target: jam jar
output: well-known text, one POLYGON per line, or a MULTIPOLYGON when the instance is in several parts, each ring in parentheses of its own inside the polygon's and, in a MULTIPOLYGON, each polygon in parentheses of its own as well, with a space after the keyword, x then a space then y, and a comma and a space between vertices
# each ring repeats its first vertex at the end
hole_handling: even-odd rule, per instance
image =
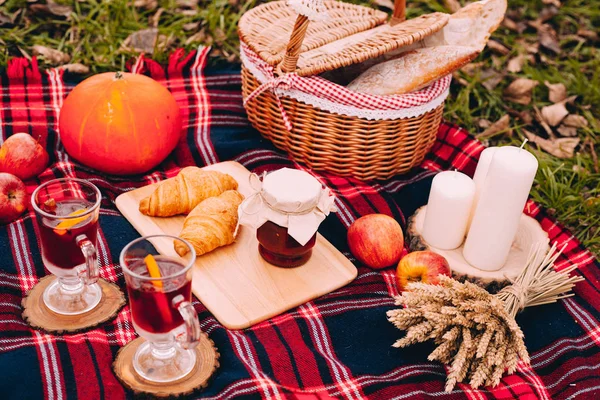
POLYGON ((296 267, 305 264, 309 259, 316 241, 316 233, 312 236, 306 244, 302 245, 289 235, 287 227, 282 227, 270 221, 267 221, 257 229, 257 239, 259 243, 259 253, 269 263, 282 267, 296 267))
POLYGON ((333 208, 334 197, 330 195, 329 189, 323 187, 318 180, 305 171, 284 168, 262 176, 262 180, 256 175, 251 176, 250 183, 256 192, 244 200, 239 209, 239 224, 255 228, 258 245, 258 251, 262 258, 271 264, 281 267, 297 267, 306 263, 310 258, 316 242, 317 228, 333 208))

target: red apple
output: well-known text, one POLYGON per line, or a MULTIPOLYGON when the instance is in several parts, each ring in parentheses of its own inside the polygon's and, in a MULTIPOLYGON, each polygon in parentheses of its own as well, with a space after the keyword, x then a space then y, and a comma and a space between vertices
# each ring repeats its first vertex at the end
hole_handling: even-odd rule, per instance
POLYGON ((27 208, 27 199, 26 188, 23 182, 16 176, 8 173, 0 173, 0 223, 5 224, 13 221, 19 217, 27 208))
POLYGON ((9 137, 2 145, 0 149, 0 171, 13 174, 19 178, 25 180, 39 175, 46 167, 49 161, 49 156, 45 149, 30 135, 26 133, 17 133, 9 137))
POLYGON ((371 214, 362 217, 355 221, 350 227, 347 234, 347 239, 351 253, 362 263, 371 268, 375 269, 379 269, 395 265, 399 260, 403 251, 404 239, 402 229, 396 220, 389 216, 381 214, 371 214))
POLYGON ((412 282, 420 282, 430 284, 439 284, 439 274, 451 276, 451 272, 448 261, 442 256, 436 253, 429 251, 416 251, 409 254, 402 258, 397 268, 397 272, 398 286, 400 291, 406 290, 408 284, 412 282))

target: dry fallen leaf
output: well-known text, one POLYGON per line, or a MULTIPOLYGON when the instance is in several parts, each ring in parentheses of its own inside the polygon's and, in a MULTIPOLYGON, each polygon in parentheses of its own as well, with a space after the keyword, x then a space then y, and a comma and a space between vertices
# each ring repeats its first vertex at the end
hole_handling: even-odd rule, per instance
POLYGON ((493 55, 491 57, 492 61, 492 65, 496 70, 500 70, 504 69, 504 58, 499 56, 493 55))
POLYGON ((187 23, 182 26, 184 31, 194 31, 198 30, 199 26, 200 26, 200 22, 193 22, 191 23, 187 23))
POLYGON ((165 9, 161 7, 156 12, 152 17, 149 17, 149 23, 150 27, 154 27, 154 28, 158 27, 158 26, 160 19, 161 16, 165 10, 165 9))
POLYGON ((483 129, 489 128, 492 124, 489 120, 485 119, 481 118, 483 119, 479 119, 478 122, 477 121, 479 127, 483 129))
POLYGON ((551 84, 546 80, 544 83, 549 90, 549 100, 554 103, 561 102, 567 98, 567 92, 566 87, 563 83, 551 84))
POLYGON ((205 32, 204 28, 202 29, 186 39, 186 40, 185 44, 188 45, 195 42, 205 43, 209 44, 211 43, 207 43, 207 36, 205 32))
POLYGON ((554 133, 552 129, 545 119, 542 115, 538 107, 534 104, 533 107, 535 120, 541 125, 547 134, 550 138, 554 138, 554 133))
MULTIPOLYGON (((546 7, 542 9, 539 15, 537 20, 541 22, 545 22, 549 20, 555 16, 558 15, 559 11, 557 7, 560 7, 558 6, 549 6, 551 7, 546 7)), ((544 3, 547 4, 553 4, 551 3, 544 3)))
POLYGON ((580 166, 576 164, 572 166, 572 170, 577 173, 578 173, 585 175, 589 175, 589 171, 585 168, 580 166))
POLYGON ((520 104, 526 105, 531 102, 531 95, 533 88, 539 84, 539 82, 525 78, 516 78, 504 91, 504 98, 513 102, 520 104))
POLYGON ((569 113, 565 106, 564 102, 560 102, 549 106, 542 107, 541 114, 544 119, 550 126, 554 127, 560 124, 560 123, 569 113))
POLYGON ((516 40, 517 46, 515 47, 521 47, 526 50, 527 53, 531 55, 537 54, 539 51, 539 43, 535 42, 530 42, 524 38, 520 38, 516 40))
POLYGON ((48 62, 54 65, 64 64, 69 62, 71 58, 68 54, 62 52, 45 46, 39 45, 34 45, 32 48, 32 53, 37 56, 41 56, 48 62))
POLYGON ((530 54, 537 54, 539 51, 539 43, 535 42, 537 43, 529 43, 525 46, 525 50, 530 54))
POLYGON ((560 54, 561 50, 558 40, 556 32, 550 25, 544 24, 538 31, 538 40, 540 45, 545 48, 555 53, 556 54, 560 54))
POLYGON ((490 40, 489 42, 488 40, 487 46, 493 51, 498 53, 502 55, 506 55, 510 53, 510 51, 507 47, 500 43, 494 40, 490 40))
POLYGON ((526 59, 526 55, 520 54, 519 55, 509 60, 507 67, 508 72, 515 73, 520 72, 526 59))
POLYGON ((512 19, 505 17, 505 18, 502 23, 504 27, 505 27, 520 34, 521 34, 527 29, 527 25, 526 23, 522 21, 516 22, 512 19))
POLYGON ((158 28, 148 28, 133 33, 127 37, 123 43, 123 46, 132 49, 137 52, 142 52, 151 54, 154 50, 158 37, 158 28))
POLYGON ((597 41, 599 40, 599 36, 597 32, 591 30, 585 29, 582 28, 577 31, 577 35, 578 35, 593 42, 597 41))
POLYGON ((139 8, 143 8, 150 11, 156 9, 158 6, 158 1, 156 0, 135 0, 133 3, 134 7, 139 8))
POLYGON ((58 4, 51 0, 47 0, 45 4, 32 4, 29 8, 32 12, 37 13, 48 13, 57 16, 65 17, 69 17, 73 11, 72 7, 68 5, 58 4))
POLYGON ((163 35, 159 35, 157 43, 157 48, 162 49, 166 49, 171 47, 175 41, 176 40, 173 34, 168 35, 170 36, 163 35))
POLYGON ((176 2, 175 2, 177 7, 182 8, 194 9, 198 6, 199 0, 176 0, 176 2))
POLYGON ((542 3, 547 4, 554 5, 556 7, 560 7, 561 5, 561 4, 560 0, 542 0, 542 3))
POLYGON ((198 11, 195 9, 186 9, 182 10, 178 9, 177 13, 183 16, 196 17, 197 17, 198 11))
POLYGON ((470 76, 473 76, 476 71, 480 69, 486 63, 484 62, 478 62, 474 63, 472 62, 467 64, 460 68, 460 70, 470 76))
MULTIPOLYGON (((576 95, 572 95, 574 96, 570 96, 563 100, 562 102, 566 104, 574 104, 574 102, 578 96, 576 95)), ((582 106, 583 109, 586 106, 582 106)))
POLYGON ((80 63, 73 63, 71 64, 65 64, 59 67, 59 69, 64 70, 71 73, 80 74, 84 75, 89 73, 90 71, 89 67, 86 66, 80 63))
POLYGON ((524 110, 520 112, 518 116, 524 123, 528 125, 532 123, 533 122, 533 118, 530 112, 526 110, 524 110))
POLYGON ((561 136, 566 137, 573 137, 577 136, 577 130, 575 127, 567 126, 564 123, 557 128, 557 131, 561 136))
POLYGON ((0 13, 0 28, 11 28, 14 26, 14 22, 12 19, 1 12, 0 13))
POLYGON ((384 8, 391 10, 395 9, 394 8, 394 3, 390 0, 372 0, 373 3, 378 6, 384 8))
POLYGON ((495 89, 498 84, 504 79, 504 75, 499 73, 493 69, 489 68, 481 72, 482 85, 487 89, 491 91, 495 89))
POLYGON ((503 105, 503 107, 507 112, 512 117, 520 119, 524 124, 524 125, 528 125, 532 123, 533 119, 531 112, 527 110, 519 111, 516 110, 506 105, 503 105))
POLYGON ((62 4, 58 4, 51 0, 47 0, 46 2, 49 10, 53 15, 67 17, 73 12, 73 10, 71 6, 62 4))
POLYGON ((526 130, 523 130, 527 138, 530 142, 535 143, 544 151, 559 158, 572 158, 574 155, 574 151, 580 142, 580 138, 563 138, 551 140, 542 138, 526 130))
POLYGON ((509 128, 510 122, 510 118, 507 113, 481 133, 476 136, 481 139, 485 138, 489 138, 495 136, 500 133, 505 133, 509 136, 512 136, 512 129, 509 128))
POLYGON ((572 114, 570 114, 562 121, 565 126, 577 128, 581 128, 586 127, 589 125, 588 120, 584 117, 580 115, 572 114))

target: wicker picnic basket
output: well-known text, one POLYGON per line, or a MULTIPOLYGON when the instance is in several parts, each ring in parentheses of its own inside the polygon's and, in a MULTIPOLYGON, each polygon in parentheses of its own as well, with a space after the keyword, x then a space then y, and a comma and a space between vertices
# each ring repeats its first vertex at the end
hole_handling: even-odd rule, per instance
MULTIPOLYGON (((277 147, 289 153, 291 157, 313 169, 327 171, 343 176, 351 176, 362 180, 385 179, 407 171, 421 163, 435 141, 443 110, 443 102, 448 92, 450 77, 440 80, 435 89, 435 98, 417 106, 395 110, 393 105, 379 111, 376 106, 395 98, 396 104, 404 104, 406 99, 423 97, 422 93, 394 96, 367 96, 365 102, 372 105, 365 115, 345 111, 355 109, 344 102, 345 98, 350 104, 361 95, 321 78, 318 74, 365 61, 418 41, 442 28, 447 22, 447 14, 435 13, 408 20, 404 18, 404 0, 397 0, 390 22, 386 13, 361 6, 334 1, 326 1, 322 3, 329 17, 325 20, 313 20, 281 1, 270 2, 251 9, 240 20, 238 30, 241 39, 243 96, 250 123, 277 147)), ((432 88, 425 88, 423 92, 431 94, 432 88)))

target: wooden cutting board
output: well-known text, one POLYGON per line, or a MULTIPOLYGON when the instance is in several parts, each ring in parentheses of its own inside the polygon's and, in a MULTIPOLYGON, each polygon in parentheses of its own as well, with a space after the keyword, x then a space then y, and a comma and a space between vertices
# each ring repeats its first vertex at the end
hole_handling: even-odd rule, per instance
MULTIPOLYGON (((243 329, 284 312, 288 310, 346 285, 357 276, 357 270, 353 264, 330 243, 319 234, 310 260, 303 266, 291 269, 279 268, 264 261, 258 252, 258 244, 254 230, 241 226, 236 241, 231 245, 219 248, 198 258, 194 267, 192 286, 193 292, 215 317, 228 329, 243 329)), ((164 233, 176 236, 180 233, 185 217, 154 218, 141 214, 138 209, 139 201, 154 191, 156 184, 148 186, 125 193, 116 198, 116 206, 142 236, 164 233)), ((253 194, 248 182, 250 172, 238 162, 223 162, 204 168, 227 173, 239 182, 239 190, 245 197, 253 194)), ((166 254, 173 249, 173 243, 169 240, 157 245, 157 250, 166 254)))

